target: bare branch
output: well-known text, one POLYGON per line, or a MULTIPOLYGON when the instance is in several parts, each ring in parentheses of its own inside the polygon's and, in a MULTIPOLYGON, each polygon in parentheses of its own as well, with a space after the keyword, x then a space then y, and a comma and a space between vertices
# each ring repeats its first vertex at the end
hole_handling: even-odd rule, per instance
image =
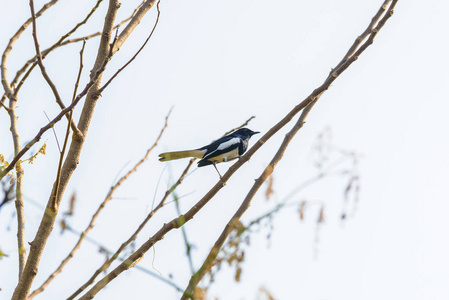
MULTIPOLYGON (((37 272, 40 260, 47 241, 52 231, 62 197, 69 181, 77 165, 84 142, 84 138, 87 133, 90 122, 96 102, 99 96, 97 93, 103 72, 108 62, 112 56, 112 49, 115 44, 109 45, 110 39, 112 35, 112 29, 117 12, 121 4, 116 0, 110 0, 104 23, 103 33, 101 39, 97 56, 91 75, 91 79, 83 92, 77 96, 70 106, 63 110, 51 123, 59 121, 62 116, 69 112, 86 93, 87 95, 77 128, 82 132, 83 137, 74 137, 71 142, 70 148, 62 168, 59 186, 55 201, 50 197, 40 225, 30 248, 30 254, 24 269, 23 274, 14 292, 12 299, 16 300, 25 299, 28 295, 37 272)), ((35 139, 26 146, 30 147, 37 141, 48 128, 49 124, 39 132, 35 139)), ((15 163, 21 158, 16 154, 15 163)), ((57 187, 55 183, 53 190, 57 187)))
MULTIPOLYGON (((7 79, 7 60, 10 53, 15 42, 19 39, 21 35, 25 30, 32 22, 32 18, 30 17, 18 30, 11 38, 7 46, 2 55, 1 66, 1 78, 2 84, 6 94, 9 99, 15 98, 13 94, 14 94, 9 83, 7 79)), ((36 18, 41 16, 46 10, 55 4, 59 0, 52 0, 45 4, 36 14, 36 18)))
MULTIPOLYGON (((21 35, 31 23, 33 18, 31 16, 18 30, 11 38, 7 46, 2 55, 1 64, 1 80, 6 95, 10 100, 10 106, 7 110, 10 116, 11 128, 13 139, 15 156, 21 152, 20 140, 17 127, 17 117, 15 111, 17 97, 13 92, 7 78, 7 60, 15 42, 19 39, 21 35)), ((25 238, 25 221, 23 203, 23 187, 22 182, 23 170, 19 164, 15 165, 17 180, 16 191, 16 199, 15 203, 17 212, 18 230, 17 234, 18 240, 19 266, 19 280, 22 276, 22 272, 25 264, 26 257, 25 238)), ((35 18, 39 17, 49 8, 55 4, 58 0, 52 0, 44 5, 36 14, 35 18)), ((4 174, 0 174, 0 178, 2 178, 4 174)), ((3 101, 1 106, 5 107, 3 101)))
POLYGON ((107 270, 112 263, 119 255, 131 242, 135 240, 140 232, 145 226, 148 222, 155 214, 156 212, 166 204, 166 200, 171 193, 181 184, 183 180, 187 175, 188 171, 192 165, 195 159, 191 159, 186 167, 178 179, 176 183, 171 186, 165 193, 163 197, 157 206, 148 214, 144 220, 138 227, 134 233, 123 243, 121 245, 111 258, 106 261, 103 265, 98 268, 85 284, 82 285, 77 291, 67 298, 67 300, 72 300, 93 283, 98 275, 107 270))
MULTIPOLYGON (((202 266, 194 276, 193 275, 181 299, 191 299, 194 293, 196 287, 205 274, 210 271, 216 258, 228 236, 232 231, 234 226, 249 207, 252 200, 259 189, 265 181, 273 172, 277 164, 282 158, 285 151, 292 139, 303 125, 308 114, 316 102, 324 91, 323 91, 305 108, 297 122, 290 132, 285 137, 283 142, 270 163, 265 169, 261 175, 256 181, 237 211, 228 223, 210 251, 202 266)), ((374 30, 375 23, 371 22, 368 28, 361 36, 363 36, 368 30, 370 36, 366 43, 361 46, 357 51, 352 49, 357 49, 359 42, 359 37, 341 63, 334 69, 339 72, 339 68, 344 66, 344 63, 350 60, 353 54, 358 52, 361 53, 371 43, 378 31, 385 23, 387 19, 391 16, 397 0, 391 4, 388 13, 384 15, 383 19, 379 21, 376 27, 377 30, 374 30)), ((381 14, 377 13, 374 19, 378 20, 385 10, 386 8, 385 4, 391 1, 386 1, 379 11, 381 11, 381 14)), ((335 76, 331 73, 331 77, 335 76)))
MULTIPOLYGON (((195 274, 195 270, 191 253, 191 248, 192 248, 191 244, 188 239, 186 230, 184 226, 181 226, 181 230, 184 243, 186 249, 185 253, 187 257, 188 260, 191 273, 193 275, 195 274)), ((174 199, 176 210, 178 215, 182 215, 179 203, 179 198, 174 191, 172 194, 174 199)))
MULTIPOLYGON (((19 280, 20 280, 26 260, 25 233, 25 220, 23 198, 23 183, 22 179, 23 175, 23 170, 19 162, 15 167, 17 182, 15 187, 16 197, 15 203, 17 215, 17 236, 18 246, 19 268, 19 280)), ((16 156, 21 150, 20 139, 17 126, 16 105, 17 102, 12 98, 10 98, 9 103, 9 107, 8 111, 10 118, 10 122, 11 124, 10 129, 12 136, 14 147, 14 152, 16 156)), ((5 175, 10 171, 6 171, 5 175)))
POLYGON ((248 125, 251 120, 255 118, 255 116, 252 116, 242 124, 241 125, 237 127, 232 129, 224 134, 223 136, 225 136, 235 131, 248 125))
POLYGON ((353 55, 331 73, 327 78, 322 85, 317 88, 304 100, 296 106, 281 120, 276 124, 260 139, 247 152, 241 159, 231 166, 218 183, 207 192, 205 196, 194 205, 186 214, 182 215, 163 225, 160 230, 151 237, 143 244, 122 263, 109 273, 92 287, 81 299, 91 299, 103 288, 123 272, 129 269, 136 264, 151 247, 165 236, 168 232, 181 226, 180 218, 183 224, 191 220, 201 208, 208 203, 225 184, 228 179, 246 162, 250 159, 255 152, 270 138, 283 127, 299 112, 310 104, 315 101, 328 89, 335 79, 351 65, 358 57, 373 41, 374 37, 393 13, 397 0, 393 0, 389 7, 388 11, 371 32, 367 40, 355 51, 353 55))
MULTIPOLYGON (((50 53, 55 49, 59 47, 78 42, 88 40, 95 37, 100 36, 103 32, 98 32, 85 36, 77 38, 71 39, 65 39, 69 36, 75 32, 79 27, 87 22, 91 15, 95 12, 99 5, 103 0, 98 0, 96 4, 89 13, 84 20, 83 20, 61 38, 52 46, 42 51, 42 56, 44 60, 49 53, 50 53)), ((37 56, 35 56, 28 60, 21 69, 17 71, 15 76, 10 85, 13 86, 18 82, 20 76, 28 69, 27 73, 23 76, 16 88, 14 90, 15 94, 17 95, 20 89, 34 68, 37 64, 37 56)), ((143 3, 143 1, 133 12, 130 17, 123 20, 113 27, 115 29, 121 26, 130 20, 135 14, 138 9, 143 3)), ((6 93, 1 98, 0 102, 3 103, 6 97, 6 93)))
MULTIPOLYGON (((42 74, 44 78, 50 87, 55 97, 57 103, 62 110, 66 108, 64 104, 55 85, 49 76, 43 63, 42 56, 37 36, 37 32, 36 19, 34 9, 34 4, 33 0, 29 1, 32 18, 33 31, 32 32, 35 48, 36 50, 37 62, 40 68, 42 74)), ((67 118, 71 124, 72 129, 77 136, 81 134, 78 129, 75 123, 66 115, 67 118)))
POLYGON ((139 8, 136 14, 133 16, 128 24, 118 37, 117 42, 113 50, 113 53, 116 53, 127 39, 145 15, 153 6, 156 1, 157 0, 146 0, 139 8))
MULTIPOLYGON (((91 76, 91 80, 87 84, 83 90, 68 107, 64 109, 50 122, 46 125, 40 129, 36 136, 30 141, 25 146, 13 159, 10 163, 8 167, 3 170, 0 174, 0 180, 18 163, 20 159, 35 143, 39 141, 44 133, 51 128, 58 122, 60 121, 62 117, 71 111, 78 103, 83 97, 87 95, 91 88, 96 82, 100 77, 104 71, 108 63, 112 56, 111 50, 107 56, 100 68, 94 72, 91 76)), ((84 140, 84 136, 77 136, 78 140, 84 140)))
MULTIPOLYGON (((60 264, 56 270, 51 274, 43 284, 29 295, 29 299, 33 298, 44 290, 59 273, 61 273, 66 264, 72 259, 79 248, 80 248, 83 241, 87 235, 94 226, 96 220, 106 205, 113 197, 114 192, 120 187, 122 183, 126 181, 147 159, 152 150, 156 147, 163 134, 165 130, 168 125, 168 119, 170 115, 171 109, 165 119, 165 123, 153 145, 146 151, 146 153, 138 163, 116 182, 110 189, 108 193, 103 201, 100 205, 97 210, 92 217, 90 222, 86 229, 80 234, 78 241, 74 247, 68 255, 60 264)), ((109 259, 115 260, 120 252, 116 254, 118 255, 114 255, 109 259)))
POLYGON ((104 84, 104 86, 99 89, 99 93, 101 94, 107 87, 123 69, 124 69, 136 58, 146 45, 152 36, 155 30, 159 20, 160 14, 160 7, 159 9, 160 0, 159 0, 156 5, 157 9, 157 17, 154 25, 149 35, 143 44, 130 60, 124 65, 116 71, 112 77, 104 84))
POLYGON ((206 273, 210 272, 214 262, 222 246, 233 229, 235 224, 239 221, 244 212, 248 209, 252 200, 256 193, 265 181, 273 172, 277 164, 281 159, 290 142, 305 122, 305 120, 313 106, 319 98, 319 94, 316 99, 305 108, 297 122, 291 130, 285 135, 284 140, 274 157, 256 181, 237 211, 228 223, 210 251, 201 268, 192 276, 188 286, 184 292, 181 299, 188 299, 193 297, 195 289, 197 285, 206 273))

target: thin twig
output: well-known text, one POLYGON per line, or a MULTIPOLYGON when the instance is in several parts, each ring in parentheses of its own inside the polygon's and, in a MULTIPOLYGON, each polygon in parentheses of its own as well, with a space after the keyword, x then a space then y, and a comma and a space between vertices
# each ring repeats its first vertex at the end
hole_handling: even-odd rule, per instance
MULTIPOLYGON (((70 133, 70 122, 72 119, 73 113, 73 109, 69 114, 69 121, 67 125, 66 133, 64 141, 63 150, 60 150, 60 156, 57 174, 56 182, 56 186, 54 195, 58 195, 58 188, 60 180, 63 159, 67 144, 70 133)), ((40 287, 35 290, 29 295, 28 299, 32 299, 38 294, 45 290, 54 277, 55 277, 61 272, 63 267, 68 261, 67 257, 65 263, 63 259, 61 264, 57 270, 52 273, 49 277, 40 287)), ((75 83, 73 96, 71 101, 73 102, 76 96, 77 91, 83 68, 83 55, 86 43, 84 40, 82 47, 80 51, 80 61, 78 75, 75 83)), ((69 256, 70 258, 74 256, 72 252, 69 256)))
POLYGON ((187 175, 189 170, 192 165, 194 161, 192 158, 187 166, 181 174, 176 183, 172 185, 169 189, 167 189, 164 195, 159 203, 146 217, 138 227, 134 233, 124 242, 121 245, 113 255, 104 263, 98 268, 85 284, 84 284, 66 300, 72 300, 82 292, 90 285, 95 281, 96 277, 109 268, 109 267, 115 260, 119 255, 131 242, 135 240, 140 232, 154 215, 160 209, 166 204, 166 200, 171 193, 179 186, 187 175))
MULTIPOLYGON (((65 39, 74 33, 78 28, 87 23, 89 19, 97 9, 103 0, 97 0, 95 5, 82 21, 77 24, 70 30, 60 38, 58 41, 48 48, 42 51, 42 60, 46 58, 46 56, 50 53, 55 49, 63 45, 65 39)), ((37 54, 31 59, 29 59, 19 71, 17 71, 13 81, 12 81, 11 85, 14 86, 21 74, 27 70, 26 74, 22 77, 17 87, 13 90, 17 97, 20 90, 24 83, 35 67, 38 63, 38 56, 37 54)), ((88 40, 83 38, 78 41, 88 40)))
MULTIPOLYGON (((54 134, 58 149, 61 154, 61 149, 59 143, 54 127, 52 127, 52 130, 54 134)), ((51 121, 45 111, 44 112, 44 113, 46 117, 49 122, 51 121)))
MULTIPOLYGON (((112 56, 112 50, 115 43, 110 44, 112 33, 112 29, 120 4, 117 0, 110 0, 103 25, 103 31, 93 69, 91 70, 90 81, 84 90, 75 99, 70 106, 63 110, 52 122, 57 122, 76 105, 83 96, 87 94, 83 109, 81 113, 78 125, 79 130, 83 133, 83 136, 74 136, 71 141, 70 148, 62 168, 59 186, 59 192, 56 198, 55 204, 53 207, 53 196, 49 198, 46 209, 43 215, 33 241, 30 244, 30 254, 24 268, 23 274, 16 287, 12 297, 13 300, 25 299, 28 295, 36 275, 43 252, 53 228, 64 192, 77 165, 84 143, 84 137, 88 130, 90 122, 92 118, 96 102, 99 96, 97 93, 101 81, 101 77, 107 64, 112 56)), ((49 127, 46 127, 41 130, 33 141, 27 144, 28 147, 33 145, 49 127)), ((15 158, 15 164, 21 158, 17 154, 15 158)))
POLYGON ((79 248, 80 248, 83 241, 87 235, 94 226, 94 224, 99 215, 105 207, 106 205, 113 197, 114 192, 134 173, 135 173, 140 166, 147 160, 150 153, 156 147, 168 125, 168 119, 170 115, 171 109, 165 119, 165 123, 158 136, 153 144, 146 152, 144 156, 140 159, 138 163, 116 182, 110 189, 108 193, 103 201, 100 205, 97 210, 92 217, 90 222, 84 231, 80 234, 79 239, 74 247, 64 260, 60 264, 56 270, 52 273, 42 285, 30 294, 29 298, 32 298, 44 290, 59 273, 61 273, 66 264, 72 259, 79 248))
POLYGON ((237 127, 232 129, 224 134, 224 136, 225 136, 231 133, 248 125, 251 120, 255 118, 255 116, 251 116, 251 117, 244 122, 244 123, 237 127))
MULTIPOLYGON (((60 121, 63 116, 70 112, 87 93, 104 71, 108 63, 112 57, 112 51, 110 51, 107 56, 100 68, 91 76, 91 80, 88 82, 83 90, 68 107, 62 110, 53 120, 43 127, 42 127, 34 138, 26 144, 24 148, 17 154, 15 156, 7 168, 0 172, 0 180, 15 166, 20 159, 35 143, 39 141, 44 133, 49 129, 53 127, 56 123, 60 121)), ((78 136, 79 139, 84 139, 84 136, 80 135, 82 136, 78 136)))
MULTIPOLYGON (((191 244, 188 239, 187 234, 187 233, 184 226, 181 226, 181 230, 185 247, 186 249, 186 255, 188 260, 191 273, 193 275, 195 274, 195 270, 191 253, 191 244)), ((179 197, 175 194, 177 193, 173 192, 172 195, 174 199, 176 210, 178 215, 182 215, 179 203, 179 197)))
MULTIPOLYGON (((19 39, 21 35, 25 30, 32 22, 32 18, 30 17, 17 31, 11 38, 7 46, 2 55, 1 66, 1 79, 3 87, 5 91, 6 96, 10 99, 16 98, 13 91, 7 79, 7 60, 15 42, 19 39)), ((36 18, 40 17, 46 10, 55 4, 59 0, 52 0, 45 4, 36 14, 36 18)), ((2 102, 4 101, 2 97, 2 102)))
MULTIPOLYGON (((16 197, 15 202, 16 211, 17 215, 17 236, 18 248, 19 266, 19 270, 18 274, 20 279, 22 275, 26 260, 25 233, 25 219, 23 197, 23 170, 20 163, 17 163, 15 166, 16 176, 17 180, 15 188, 16 197)), ((14 147, 14 152, 16 156, 21 150, 20 138, 17 127, 16 102, 14 98, 9 98, 9 108, 8 112, 10 117, 10 130, 12 134, 12 138, 14 147)), ((9 171, 3 173, 6 175, 9 171)))
MULTIPOLYGON (((372 43, 375 36, 392 14, 398 0, 394 0, 389 7, 388 11, 371 32, 368 38, 358 49, 351 58, 347 59, 339 68, 334 70, 330 76, 304 100, 296 106, 281 120, 276 124, 261 138, 236 163, 231 166, 218 183, 207 192, 205 196, 194 205, 187 213, 163 225, 160 230, 151 237, 134 252, 129 256, 127 260, 119 265, 98 282, 83 296, 79 299, 91 299, 103 288, 123 272, 129 269, 141 259, 145 253, 166 235, 170 231, 180 227, 180 217, 182 218, 184 224, 192 219, 218 192, 224 186, 226 182, 243 164, 247 162, 258 149, 270 138, 283 127, 299 112, 320 97, 323 92, 327 90, 336 78, 349 67, 364 50, 372 43)), ((391 2, 387 0, 385 3, 391 2)))
MULTIPOLYGON (((91 15, 95 12, 99 5, 103 0, 97 0, 96 4, 91 10, 86 17, 86 18, 79 23, 67 33, 60 38, 57 42, 50 47, 42 51, 42 59, 45 59, 47 55, 56 49, 62 46, 90 39, 101 35, 103 32, 97 32, 92 34, 77 38, 71 39, 65 39, 69 36, 75 32, 81 25, 86 24, 91 15)), ((34 68, 37 64, 37 55, 30 59, 17 71, 13 80, 10 85, 13 86, 17 83, 21 75, 26 71, 27 71, 25 75, 21 78, 17 86, 13 91, 17 98, 18 93, 23 85, 25 81, 31 73, 34 68)), ((130 20, 134 16, 138 9, 143 3, 143 2, 132 12, 131 16, 123 20, 113 27, 115 29, 121 26, 130 20)), ((0 100, 2 105, 7 96, 5 92, 0 100)))
MULTIPOLYGON (((2 55, 1 64, 1 80, 6 95, 10 100, 10 108, 7 110, 10 116, 10 120, 11 124, 10 128, 13 136, 14 150, 16 156, 21 151, 20 146, 20 141, 17 126, 17 118, 15 110, 17 98, 10 85, 7 78, 7 60, 15 42, 19 39, 21 35, 32 22, 32 17, 30 17, 17 31, 11 38, 2 55)), ((25 221, 23 199, 23 187, 22 182, 23 170, 19 164, 17 164, 16 169, 17 182, 16 187, 16 200, 15 202, 17 214, 18 230, 17 234, 18 242, 19 264, 19 280, 21 279, 26 259, 25 236, 25 221)), ((52 0, 44 5, 36 14, 35 18, 39 17, 49 8, 55 4, 58 0, 52 0)), ((2 107, 5 107, 3 103, 5 98, 3 96, 2 103, 2 107)), ((5 175, 0 172, 0 179, 5 175)))
MULTIPOLYGON (((62 110, 66 108, 60 96, 56 86, 51 79, 47 72, 45 67, 43 63, 42 56, 37 36, 37 31, 36 18, 34 10, 34 1, 30 0, 29 2, 32 18, 32 23, 33 27, 32 34, 34 42, 38 65, 45 80, 50 87, 54 95, 56 101, 62 110)), ((73 120, 70 120, 70 122, 72 129, 76 135, 81 135, 81 134, 73 120)), ((69 121, 69 116, 66 114, 66 116, 69 121)))
POLYGON ((136 58, 146 45, 152 36, 156 28, 159 21, 160 13, 160 7, 159 9, 160 0, 158 0, 156 7, 157 9, 157 17, 154 25, 149 35, 145 41, 139 49, 122 67, 117 70, 114 74, 104 85, 104 86, 99 89, 99 93, 101 94, 115 78, 119 73, 123 70, 136 58))

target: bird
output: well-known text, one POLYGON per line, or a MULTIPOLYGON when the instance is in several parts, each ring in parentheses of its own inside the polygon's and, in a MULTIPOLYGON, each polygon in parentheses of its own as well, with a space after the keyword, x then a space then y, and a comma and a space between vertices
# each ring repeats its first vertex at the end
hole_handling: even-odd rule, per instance
POLYGON ((197 149, 181 151, 166 152, 159 154, 159 160, 163 162, 173 160, 190 157, 201 159, 198 163, 198 168, 212 164, 215 168, 221 179, 222 177, 216 166, 217 163, 226 162, 239 158, 245 153, 248 147, 249 139, 255 134, 261 133, 259 132, 253 131, 247 128, 241 128, 215 141, 210 144, 197 149))

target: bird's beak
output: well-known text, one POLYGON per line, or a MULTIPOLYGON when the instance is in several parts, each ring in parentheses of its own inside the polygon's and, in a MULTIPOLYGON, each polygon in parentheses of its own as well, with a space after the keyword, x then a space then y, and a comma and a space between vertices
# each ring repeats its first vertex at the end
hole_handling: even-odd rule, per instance
POLYGON ((252 136, 253 135, 260 133, 261 132, 252 132, 252 136))

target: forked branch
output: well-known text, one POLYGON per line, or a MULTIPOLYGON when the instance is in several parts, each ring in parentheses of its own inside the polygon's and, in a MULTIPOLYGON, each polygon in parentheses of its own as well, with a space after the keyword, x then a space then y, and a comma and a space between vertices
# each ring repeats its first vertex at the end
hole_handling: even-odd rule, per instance
POLYGON ((322 85, 317 88, 304 100, 296 106, 281 120, 276 124, 260 139, 248 151, 241 159, 231 166, 218 183, 209 190, 186 214, 182 215, 163 225, 160 230, 151 237, 143 244, 122 263, 109 273, 85 294, 81 299, 91 299, 104 287, 123 272, 129 269, 139 261, 147 251, 159 241, 169 232, 190 221, 221 189, 229 179, 242 165, 248 161, 263 144, 288 123, 295 115, 315 101, 326 91, 339 75, 343 73, 373 41, 378 32, 393 13, 397 0, 386 0, 382 6, 381 10, 385 12, 385 5, 390 4, 387 11, 377 24, 371 31, 367 39, 354 53, 335 69, 326 79, 322 85))

